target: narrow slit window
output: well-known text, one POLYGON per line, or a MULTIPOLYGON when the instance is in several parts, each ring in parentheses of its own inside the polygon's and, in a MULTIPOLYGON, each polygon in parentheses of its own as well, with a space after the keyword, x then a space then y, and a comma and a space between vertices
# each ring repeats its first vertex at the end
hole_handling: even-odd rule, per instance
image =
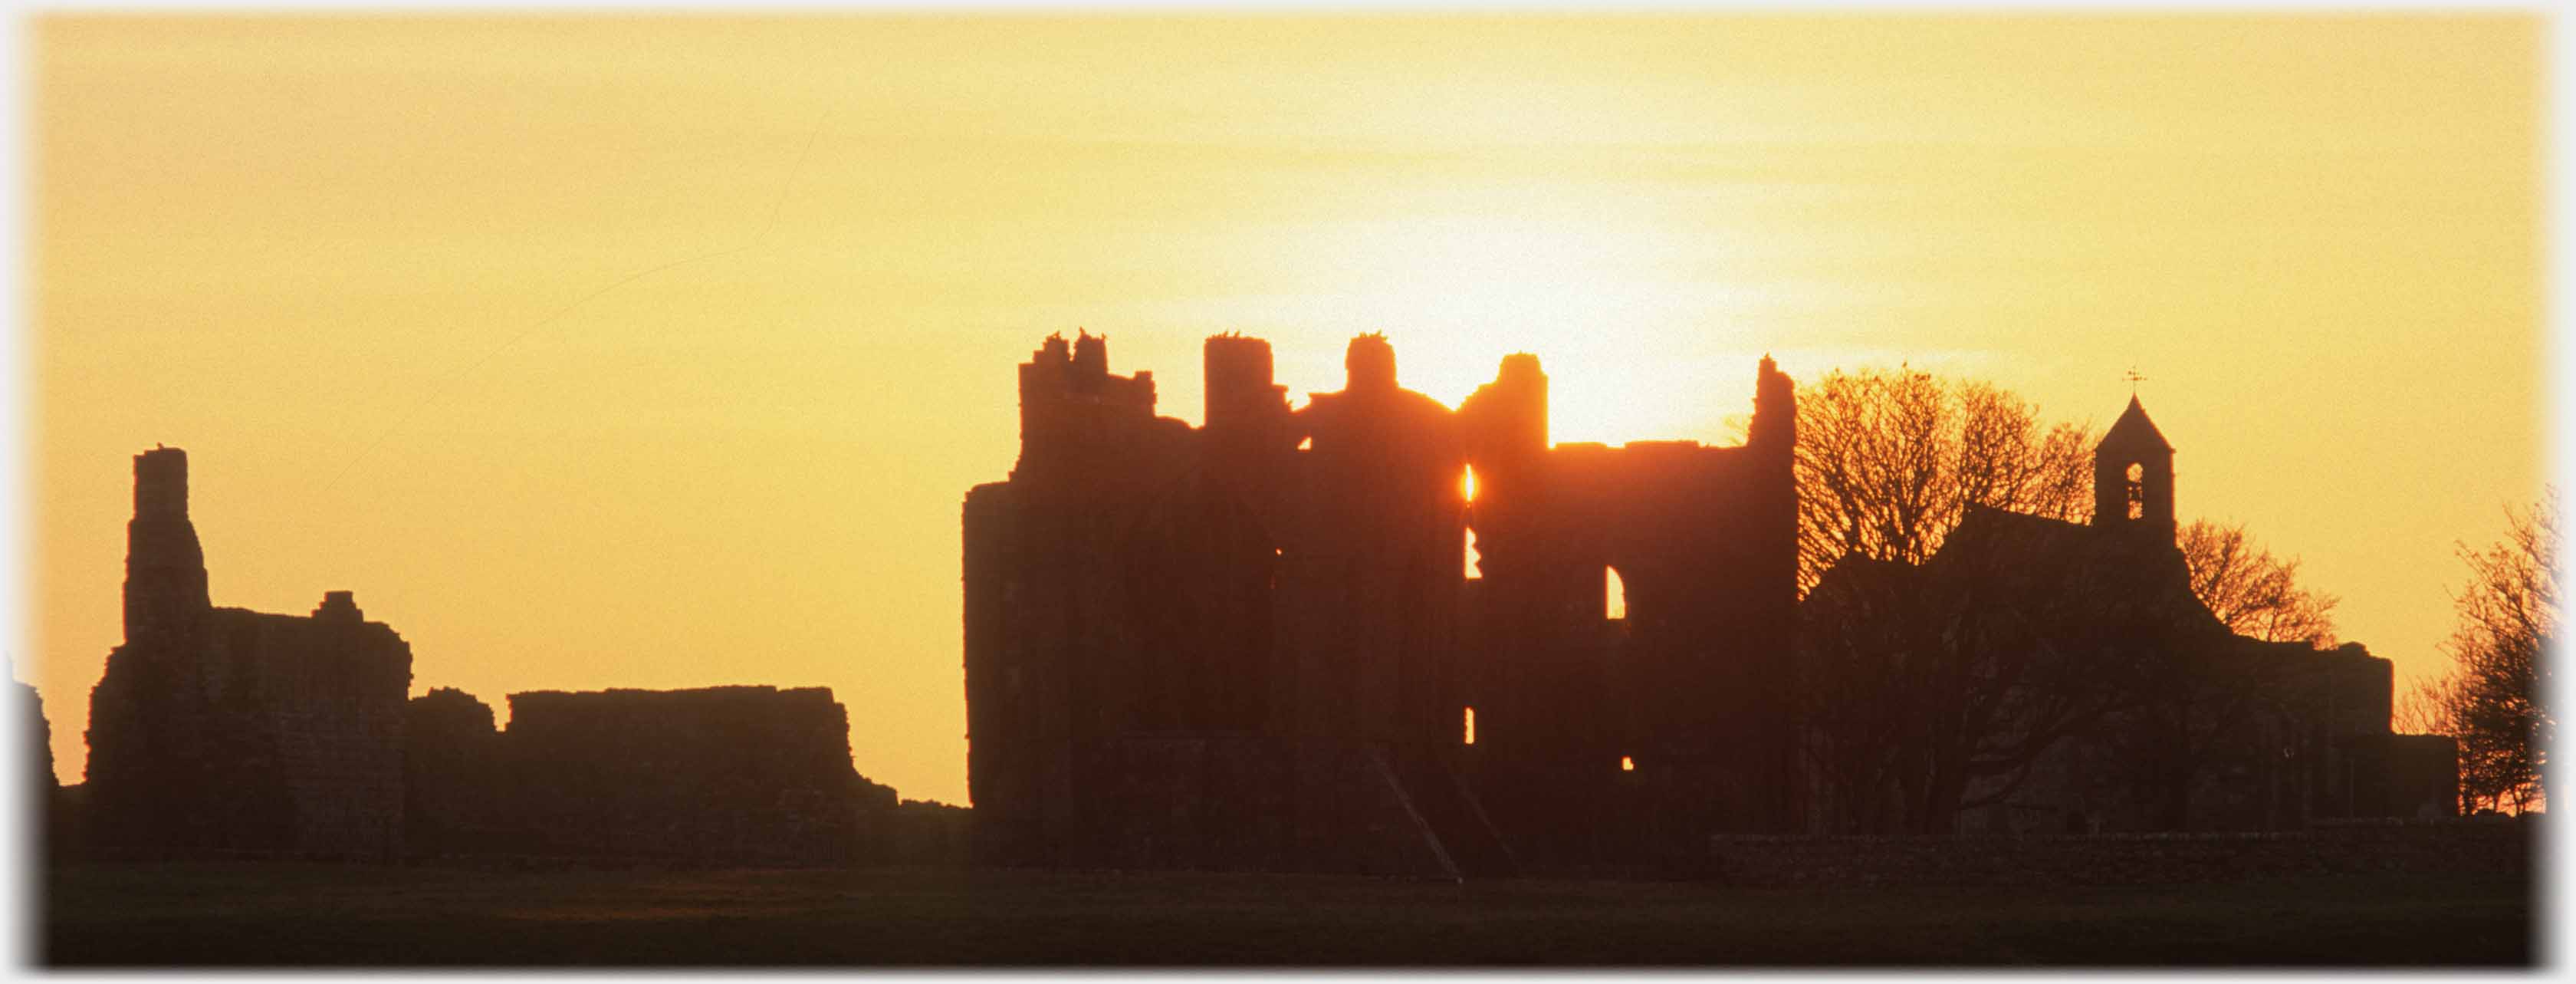
POLYGON ((2133 463, 2126 468, 2125 492, 2127 517, 2132 520, 2142 519, 2144 514, 2143 464, 2133 463))
POLYGON ((1471 706, 1464 708, 1463 733, 1463 745, 1474 745, 1476 741, 1476 716, 1475 709, 1471 706))

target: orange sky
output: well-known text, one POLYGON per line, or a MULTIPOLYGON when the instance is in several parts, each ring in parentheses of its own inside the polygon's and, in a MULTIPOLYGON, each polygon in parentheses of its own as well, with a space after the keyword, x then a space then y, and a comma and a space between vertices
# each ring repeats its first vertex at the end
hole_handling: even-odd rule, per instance
POLYGON ((1407 383, 1454 405, 1511 350, 1539 353, 1554 381, 1558 440, 1730 439, 1764 351, 1795 375, 1898 361, 1996 380, 2061 418, 2106 424, 2128 398, 2127 369, 2177 453, 2181 515, 2240 521, 2342 602, 2341 629, 2412 675, 2435 669, 2460 571, 2451 542, 2491 540, 2542 480, 2540 20, 2530 17, 1863 16, 1368 18, 49 16, 30 30, 31 637, 14 656, 45 696, 61 777, 80 779, 87 695, 118 636, 131 455, 158 442, 186 448, 216 604, 301 614, 339 588, 413 644, 415 689, 460 686, 495 706, 519 689, 827 684, 849 708, 858 769, 914 798, 965 799, 957 509, 967 487, 1005 475, 1016 449, 1014 367, 1050 331, 1107 332, 1114 371, 1155 370, 1167 415, 1198 419, 1198 341, 1221 329, 1270 337, 1291 394, 1338 388, 1344 339, 1386 330, 1407 383))

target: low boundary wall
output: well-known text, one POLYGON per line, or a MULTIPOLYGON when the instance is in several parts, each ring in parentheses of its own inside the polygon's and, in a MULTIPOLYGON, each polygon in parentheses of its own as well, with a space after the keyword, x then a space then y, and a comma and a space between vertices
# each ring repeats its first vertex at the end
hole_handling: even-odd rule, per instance
POLYGON ((1711 837, 1708 876, 1726 883, 1773 886, 1986 885, 2140 885, 2205 883, 2267 877, 2375 874, 2530 876, 2539 820, 2469 819, 2427 823, 2351 823, 2288 832, 2127 834, 2028 836, 1880 836, 1718 835, 1711 837))

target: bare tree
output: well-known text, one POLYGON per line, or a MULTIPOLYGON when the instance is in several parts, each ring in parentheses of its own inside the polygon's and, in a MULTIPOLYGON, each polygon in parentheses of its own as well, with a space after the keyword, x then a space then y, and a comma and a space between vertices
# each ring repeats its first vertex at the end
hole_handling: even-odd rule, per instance
POLYGON ((2462 793, 2471 802, 2520 811, 2544 805, 2547 752, 2554 738, 2554 717, 2548 705, 2549 651, 2555 644, 2559 618, 2557 501, 2553 490, 2528 511, 2507 510, 2508 530, 2503 540, 2483 550, 2458 546, 2472 576, 2455 602, 2459 623, 2441 649, 2455 661, 2448 675, 2420 688, 2414 703, 2431 730, 2452 735, 2459 741, 2462 793))
POLYGON ((2021 786, 2038 760, 2065 739, 2093 728, 2114 713, 2135 708, 2169 661, 2167 606, 2126 602, 2157 595, 2151 572, 2130 568, 2086 570, 2079 561, 2086 541, 1990 514, 1988 535, 1957 540, 1930 566, 1848 557, 1820 580, 1801 609, 1800 665, 1811 733, 1802 747, 1821 784, 1821 820, 1832 832, 1952 832, 1962 811, 2006 800, 2021 786))
POLYGON ((1940 551, 1974 506, 2079 523, 2090 516, 2093 433, 2076 425, 2044 423, 2030 402, 1984 381, 1944 380, 1927 372, 1901 367, 1830 373, 1801 392, 1798 448, 1801 590, 1823 592, 1802 616, 1806 695, 1816 727, 1808 753, 1836 800, 1837 830, 1930 832, 1951 829, 1961 809, 2010 793, 2040 754, 2122 697, 2107 668, 2124 660, 2074 629, 2099 623, 2051 609, 2050 593, 2024 591, 2012 548, 1949 558, 1940 572, 1914 572, 1940 551), (1844 572, 1819 585, 1838 562, 1844 572))
POLYGON ((2444 705, 2446 678, 2436 679, 2419 679, 2403 693, 2396 696, 2392 709, 2391 729, 2402 734, 2450 734, 2452 729, 2444 705))
POLYGON ((1972 504, 2061 519, 2081 520, 2089 513, 2092 434, 2077 426, 2040 424, 2034 405, 1986 382, 1945 380, 1901 365, 1897 370, 1833 371, 1802 393, 1798 405, 1797 477, 1800 507, 1800 589, 1803 594, 1843 555, 1920 564, 1936 551, 1972 504))
POLYGON ((2303 589, 2297 582, 2298 560, 2280 560, 2254 543, 2240 525, 2196 521, 2179 530, 2178 543, 2190 572, 2192 591, 2231 632, 2267 642, 2303 641, 2322 648, 2335 645, 2335 627, 2331 613, 2339 600, 2335 596, 2303 589))
POLYGON ((1800 745, 1822 787, 1817 818, 1831 833, 1878 833, 1921 829, 1936 821, 1917 815, 1928 795, 1936 713, 1946 702, 1931 699, 1953 676, 1939 621, 1927 608, 1932 602, 1916 567, 1851 557, 1816 584, 1800 608, 1799 665, 1809 736, 1800 745))

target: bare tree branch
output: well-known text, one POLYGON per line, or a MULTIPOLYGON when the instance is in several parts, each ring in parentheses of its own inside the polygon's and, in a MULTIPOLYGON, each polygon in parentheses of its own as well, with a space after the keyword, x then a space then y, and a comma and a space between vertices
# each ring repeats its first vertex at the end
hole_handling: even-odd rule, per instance
POLYGON ((2528 511, 2508 510, 2505 539, 2483 550, 2457 547, 2471 577, 2454 601, 2459 623, 2441 649, 2454 660, 2449 674, 2418 687, 2408 711, 2428 730, 2453 736, 2459 741, 2462 793, 2473 804, 2521 810, 2544 804, 2548 751, 2554 740, 2554 715, 2547 704, 2550 670, 2547 657, 2555 645, 2559 614, 2558 521, 2555 491, 2550 490, 2528 511))
POLYGON ((2231 632, 2265 641, 2303 641, 2322 648, 2335 645, 2335 628, 2331 614, 2340 599, 2297 586, 2297 560, 2282 561, 2254 544, 2240 525, 2196 521, 2178 531, 2178 545, 2190 570, 2192 591, 2231 632))

